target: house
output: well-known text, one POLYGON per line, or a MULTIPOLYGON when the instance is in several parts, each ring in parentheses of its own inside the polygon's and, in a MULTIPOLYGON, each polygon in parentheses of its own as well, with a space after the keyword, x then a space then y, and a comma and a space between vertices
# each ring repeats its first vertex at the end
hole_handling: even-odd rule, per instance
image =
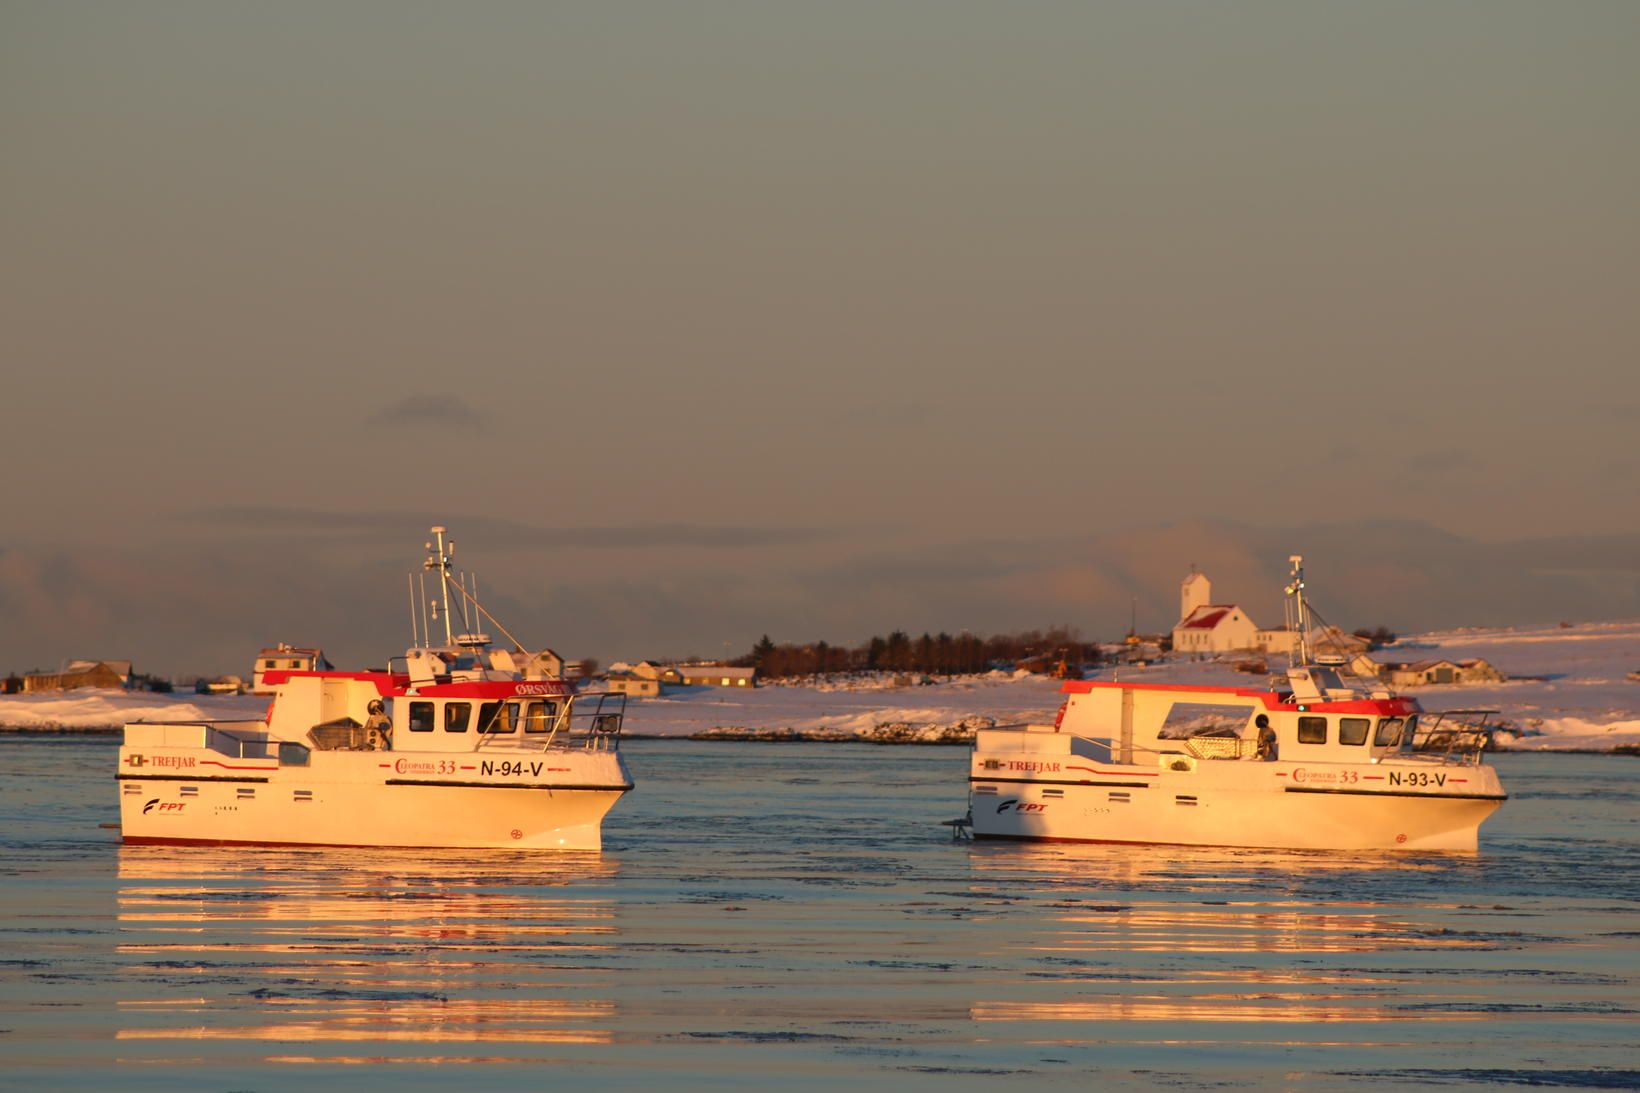
POLYGON ((1484 659, 1475 658, 1461 661, 1441 659, 1404 663, 1384 663, 1382 675, 1386 682, 1395 687, 1413 687, 1426 685, 1465 684, 1488 682, 1500 682, 1506 679, 1505 675, 1484 659))
POLYGON ((1290 656, 1298 650, 1298 632, 1284 626, 1271 629, 1259 629, 1255 632, 1252 650, 1263 653, 1290 656))
POLYGON ((677 667, 646 659, 631 667, 629 672, 640 678, 654 680, 663 685, 681 685, 685 682, 683 674, 677 667))
POLYGON ((549 648, 532 654, 527 658, 515 657, 515 662, 522 661, 518 668, 526 679, 564 679, 566 664, 565 659, 549 648))
POLYGON ((252 693, 272 693, 272 688, 264 684, 263 673, 270 670, 324 671, 333 670, 332 666, 325 658, 322 650, 317 648, 297 647, 282 642, 274 647, 263 648, 258 654, 253 666, 252 693))
POLYGON ((1459 661, 1461 677, 1460 682, 1467 683, 1498 682, 1508 681, 1507 675, 1483 659, 1476 658, 1459 661))
POLYGON ((611 671, 605 681, 607 690, 633 697, 655 697, 663 693, 660 679, 653 677, 642 677, 629 671, 617 672, 611 671))
POLYGON ((117 689, 128 686, 131 678, 131 661, 70 660, 56 673, 31 673, 23 677, 23 693, 37 693, 89 688, 117 689))
POLYGON ((755 667, 732 667, 715 664, 691 664, 674 666, 683 684, 726 687, 757 687, 757 671, 755 667))

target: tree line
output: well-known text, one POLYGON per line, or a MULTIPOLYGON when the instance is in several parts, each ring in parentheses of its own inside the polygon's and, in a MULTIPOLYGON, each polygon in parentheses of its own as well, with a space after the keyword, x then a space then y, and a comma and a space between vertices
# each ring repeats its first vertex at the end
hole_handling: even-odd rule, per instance
POLYGON ((767 634, 746 654, 730 662, 736 666, 757 668, 760 676, 773 679, 882 671, 944 676, 979 673, 997 668, 1010 669, 1020 666, 1053 672, 1062 662, 1070 672, 1100 661, 1098 645, 1083 641, 1073 627, 1054 628, 988 636, 971 634, 925 633, 915 639, 900 629, 852 647, 824 642, 776 644, 767 634))

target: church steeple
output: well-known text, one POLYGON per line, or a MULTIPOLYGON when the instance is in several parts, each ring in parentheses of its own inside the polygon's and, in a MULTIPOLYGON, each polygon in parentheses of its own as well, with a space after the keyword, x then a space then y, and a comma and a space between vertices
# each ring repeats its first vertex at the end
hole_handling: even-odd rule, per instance
POLYGON ((1180 601, 1180 620, 1186 618, 1198 607, 1211 603, 1211 583, 1207 577, 1192 565, 1190 573, 1181 584, 1180 601))

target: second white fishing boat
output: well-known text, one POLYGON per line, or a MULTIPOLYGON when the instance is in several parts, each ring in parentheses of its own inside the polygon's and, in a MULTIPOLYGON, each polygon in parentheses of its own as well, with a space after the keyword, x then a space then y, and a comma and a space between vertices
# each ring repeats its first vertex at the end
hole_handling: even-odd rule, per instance
POLYGON ((971 832, 979 838, 1277 848, 1474 851, 1480 824, 1507 799, 1495 769, 1482 760, 1489 736, 1483 710, 1426 714, 1415 700, 1344 680, 1338 658, 1311 657, 1303 636, 1310 632, 1300 557, 1295 557, 1287 596, 1300 639, 1295 663, 1270 690, 1107 681, 1067 681, 1057 723, 980 730, 973 748, 969 775, 971 832))

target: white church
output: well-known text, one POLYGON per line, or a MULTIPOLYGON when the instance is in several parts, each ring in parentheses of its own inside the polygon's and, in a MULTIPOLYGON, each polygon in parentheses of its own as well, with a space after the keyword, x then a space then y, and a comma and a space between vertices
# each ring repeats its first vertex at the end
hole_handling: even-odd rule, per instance
POLYGON ((1180 617, 1172 632, 1173 648, 1176 652, 1197 653, 1213 653, 1246 651, 1286 654, 1296 645, 1296 634, 1284 628, 1261 629, 1239 605, 1212 603, 1211 583, 1205 574, 1194 570, 1181 582, 1180 617))

